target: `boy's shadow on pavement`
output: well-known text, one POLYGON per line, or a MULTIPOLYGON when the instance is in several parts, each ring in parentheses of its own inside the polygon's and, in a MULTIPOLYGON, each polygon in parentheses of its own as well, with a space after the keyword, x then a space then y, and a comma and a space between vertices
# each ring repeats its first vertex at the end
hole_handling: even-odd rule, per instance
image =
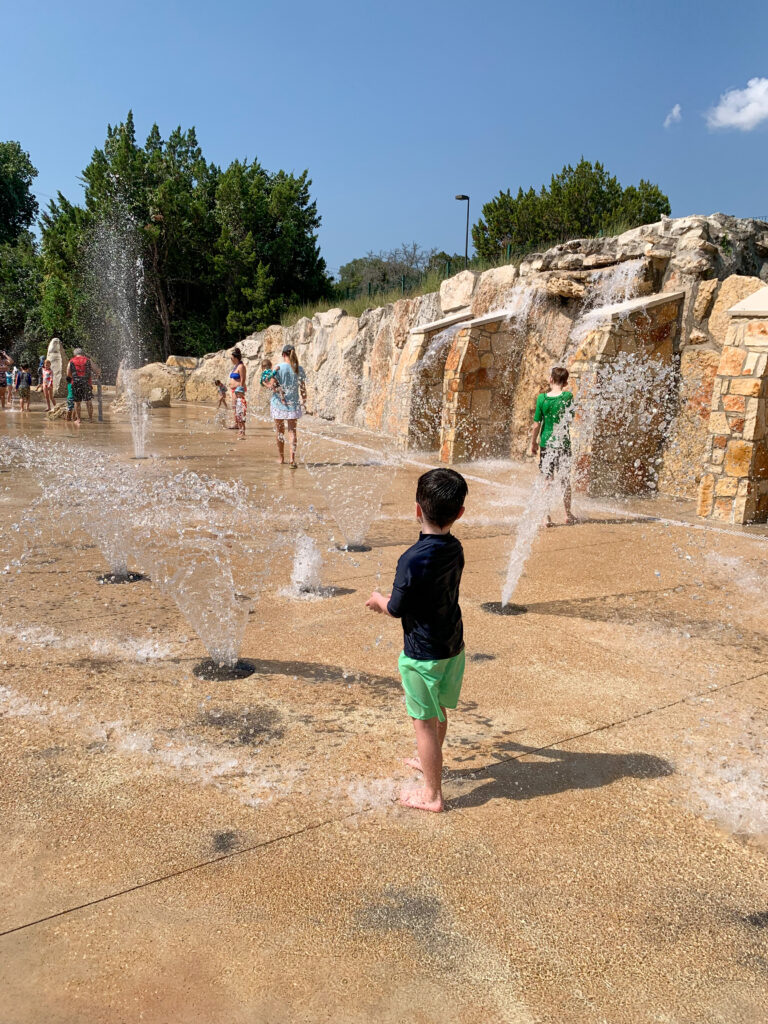
POLYGON ((596 788, 610 784, 622 778, 661 778, 675 773, 671 762, 657 756, 643 753, 616 754, 569 751, 553 748, 539 749, 510 741, 507 749, 515 749, 521 754, 533 754, 548 761, 507 761, 485 767, 470 775, 464 770, 446 772, 447 780, 472 785, 475 779, 481 780, 475 787, 448 800, 452 810, 480 806, 493 799, 526 800, 572 790, 596 788))

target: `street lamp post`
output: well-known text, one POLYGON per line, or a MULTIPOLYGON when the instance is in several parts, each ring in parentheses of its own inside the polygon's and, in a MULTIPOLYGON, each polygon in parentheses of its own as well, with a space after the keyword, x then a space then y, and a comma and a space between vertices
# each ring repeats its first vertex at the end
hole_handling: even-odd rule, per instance
POLYGON ((469 214, 470 198, 468 195, 458 194, 454 198, 459 201, 466 201, 467 205, 466 214, 465 250, 465 270, 468 266, 468 244, 469 222, 469 214))

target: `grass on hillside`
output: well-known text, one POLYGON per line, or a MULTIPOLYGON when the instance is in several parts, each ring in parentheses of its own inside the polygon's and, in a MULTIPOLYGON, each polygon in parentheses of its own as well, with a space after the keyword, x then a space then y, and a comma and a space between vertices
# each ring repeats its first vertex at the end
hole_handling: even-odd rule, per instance
MULTIPOLYGON (((445 275, 437 270, 426 275, 415 285, 404 290, 399 287, 369 295, 364 292, 358 296, 346 299, 338 297, 290 307, 281 318, 281 325, 287 327, 292 326, 303 317, 311 319, 316 313, 324 312, 333 308, 343 308, 350 316, 359 317, 365 310, 379 308, 396 302, 404 298, 412 298, 438 291, 445 275)), ((476 257, 470 260, 468 269, 480 273, 494 267, 512 264, 518 265, 535 250, 540 252, 573 239, 569 237, 537 250, 532 247, 526 250, 514 253, 509 260, 503 259, 493 262, 476 257)), ((611 225, 610 234, 603 237, 612 237, 623 233, 636 225, 618 222, 611 225)), ((463 266, 457 266, 449 276, 454 276, 462 270, 463 266)))
POLYGON ((347 299, 339 297, 315 302, 289 308, 282 316, 281 321, 282 326, 291 326, 303 317, 311 318, 316 313, 323 312, 333 308, 343 308, 350 316, 359 317, 365 310, 385 306, 405 298, 412 298, 439 290, 443 276, 437 272, 425 276, 414 288, 403 290, 397 287, 388 291, 376 293, 370 296, 366 293, 347 299))

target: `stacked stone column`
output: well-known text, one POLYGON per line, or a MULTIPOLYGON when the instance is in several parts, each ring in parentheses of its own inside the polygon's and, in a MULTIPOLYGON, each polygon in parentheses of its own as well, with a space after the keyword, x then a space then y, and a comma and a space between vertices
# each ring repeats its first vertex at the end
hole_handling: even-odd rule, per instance
POLYGON ((739 524, 768 521, 768 433, 766 425, 766 398, 768 394, 768 319, 733 320, 728 336, 728 343, 723 349, 714 384, 709 423, 710 434, 698 499, 698 515, 716 520, 739 524))
POLYGON ((446 463, 481 457, 497 456, 503 454, 508 442, 506 435, 508 429, 509 397, 495 364, 495 339, 500 327, 500 321, 480 318, 458 332, 446 360, 443 384, 443 413, 442 417, 440 459, 446 463))

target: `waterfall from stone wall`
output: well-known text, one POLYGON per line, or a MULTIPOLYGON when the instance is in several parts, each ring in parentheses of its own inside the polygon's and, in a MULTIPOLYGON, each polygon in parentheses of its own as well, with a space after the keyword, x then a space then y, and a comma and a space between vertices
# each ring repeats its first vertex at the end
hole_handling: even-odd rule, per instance
POLYGON ((609 321, 613 316, 621 314, 621 306, 638 295, 640 283, 645 271, 646 264, 643 258, 621 262, 598 278, 594 287, 588 291, 586 301, 570 333, 567 352, 564 360, 566 365, 570 357, 587 336, 591 332, 599 328, 609 321))

